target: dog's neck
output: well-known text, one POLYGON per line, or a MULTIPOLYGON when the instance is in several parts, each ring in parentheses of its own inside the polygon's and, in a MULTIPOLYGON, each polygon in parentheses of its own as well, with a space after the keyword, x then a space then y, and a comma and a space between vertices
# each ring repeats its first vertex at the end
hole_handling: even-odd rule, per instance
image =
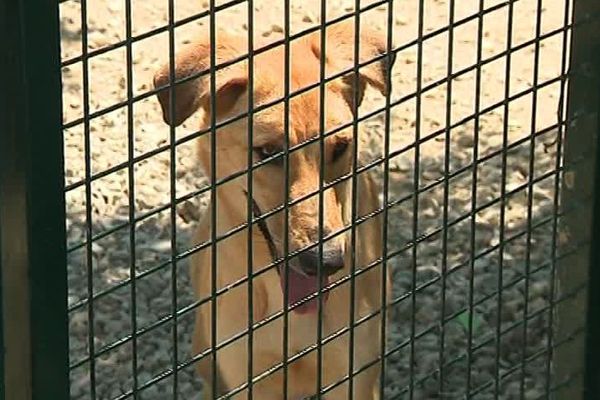
MULTIPOLYGON (((216 193, 216 201, 211 199, 210 204, 206 218, 210 219, 210 214, 216 205, 217 223, 217 236, 224 235, 233 230, 248 223, 247 209, 248 210, 247 198, 243 191, 240 187, 232 182, 228 182, 218 187, 216 193)), ((260 231, 256 225, 253 229, 253 236, 263 237, 260 231)), ((244 229, 240 232, 247 232, 247 229, 244 229)))

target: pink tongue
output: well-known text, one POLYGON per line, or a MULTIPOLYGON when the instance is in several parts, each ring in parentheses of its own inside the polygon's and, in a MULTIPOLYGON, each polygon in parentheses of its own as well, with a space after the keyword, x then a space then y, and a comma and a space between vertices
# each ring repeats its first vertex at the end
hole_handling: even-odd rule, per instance
MULTIPOLYGON (((297 272, 292 268, 288 268, 288 305, 289 307, 296 303, 313 294, 318 292, 318 280, 317 276, 305 276, 297 272)), ((317 312, 318 306, 318 297, 314 297, 298 306, 292 310, 302 314, 317 312)), ((280 280, 282 291, 285 291, 285 278, 283 268, 280 266, 280 280)), ((328 298, 329 292, 322 292, 323 305, 328 298)), ((322 277, 323 282, 322 287, 327 286, 329 282, 328 277, 322 277)))

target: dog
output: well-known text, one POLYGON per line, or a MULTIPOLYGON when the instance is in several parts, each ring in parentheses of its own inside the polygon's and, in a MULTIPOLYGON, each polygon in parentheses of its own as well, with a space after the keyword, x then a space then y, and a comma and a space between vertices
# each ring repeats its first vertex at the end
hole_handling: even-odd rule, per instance
POLYGON ((199 163, 207 175, 226 181, 215 188, 216 195, 195 232, 194 245, 211 241, 211 210, 215 206, 217 238, 257 217, 260 221, 221 240, 196 252, 191 259, 191 278, 198 301, 193 336, 193 354, 205 354, 197 363, 197 371, 204 382, 205 399, 233 392, 232 399, 252 398, 263 400, 300 400, 318 395, 327 400, 349 399, 350 381, 355 400, 379 399, 382 335, 382 294, 385 284, 389 295, 389 277, 382 274, 381 259, 383 255, 381 209, 378 186, 368 170, 356 175, 357 198, 353 208, 352 183, 354 140, 352 127, 344 127, 323 139, 323 161, 319 139, 321 120, 320 100, 321 56, 330 81, 324 83, 324 132, 329 132, 352 121, 368 85, 385 95, 389 90, 386 76, 395 58, 388 53, 384 34, 362 27, 360 32, 359 63, 375 60, 355 71, 355 30, 353 20, 332 24, 326 28, 325 51, 322 55, 320 30, 300 37, 289 44, 289 90, 303 92, 290 98, 287 109, 282 101, 272 104, 284 97, 285 51, 281 44, 254 55, 252 77, 249 73, 247 39, 217 30, 214 65, 230 64, 214 73, 214 93, 207 73, 210 68, 211 46, 208 34, 176 53, 172 75, 168 64, 159 68, 153 79, 165 123, 176 127, 201 109, 201 128, 206 129, 215 121, 219 124, 214 137, 209 132, 197 138, 199 163), (289 315, 285 332, 283 314, 286 275, 289 315), (254 164, 263 163, 254 169, 250 188, 247 175, 249 150, 254 164), (252 250, 252 292, 248 289, 248 250, 252 250), (351 249, 352 210, 359 221, 351 249), (252 331, 252 364, 249 368, 249 326, 259 323, 252 331), (319 325, 322 339, 320 369, 317 346, 319 325), (352 252, 355 258, 355 276, 350 280, 352 252), (216 287, 213 287, 213 248, 215 252, 216 287), (284 369, 284 338, 287 334, 287 361, 284 369), (250 100, 257 111, 247 117, 250 100), (290 203, 287 214, 282 208, 287 197, 290 203), (286 246, 289 262, 281 261, 286 246), (251 120, 253 135, 251 144, 248 133, 251 120), (287 156, 282 154, 287 142, 290 149, 287 156), (168 89, 173 74, 175 80, 174 88, 168 89), (250 303, 254 320, 249 321, 250 303), (285 177, 286 156, 289 175, 285 177), (351 320, 356 325, 350 334, 351 320), (253 215, 248 215, 251 201, 253 215), (218 291, 216 300, 210 296, 218 291), (349 380, 351 360, 353 371, 349 380))

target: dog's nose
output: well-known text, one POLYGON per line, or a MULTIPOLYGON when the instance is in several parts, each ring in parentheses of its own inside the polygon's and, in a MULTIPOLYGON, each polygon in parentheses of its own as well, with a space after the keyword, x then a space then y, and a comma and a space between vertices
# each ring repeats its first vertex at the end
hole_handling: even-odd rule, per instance
MULTIPOLYGON (((342 249, 339 245, 325 243, 323 244, 322 267, 322 273, 326 276, 331 275, 338 271, 344 267, 344 255, 342 249)), ((309 275, 316 275, 319 267, 319 246, 315 246, 310 249, 305 250, 298 255, 298 257, 302 270, 309 275)))

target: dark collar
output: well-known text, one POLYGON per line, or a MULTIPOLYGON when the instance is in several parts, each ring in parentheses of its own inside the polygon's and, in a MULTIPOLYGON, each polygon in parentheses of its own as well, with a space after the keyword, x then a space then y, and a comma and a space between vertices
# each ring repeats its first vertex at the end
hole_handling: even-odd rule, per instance
MULTIPOLYGON (((253 215, 257 225, 262 234, 267 242, 268 247, 271 255, 272 261, 274 262, 278 260, 277 249, 275 245, 272 237, 268 228, 266 224, 265 218, 261 218, 262 214, 261 210, 256 201, 252 198, 253 215)), ((247 199, 249 199, 248 191, 244 190, 244 195, 245 193, 247 199)))

